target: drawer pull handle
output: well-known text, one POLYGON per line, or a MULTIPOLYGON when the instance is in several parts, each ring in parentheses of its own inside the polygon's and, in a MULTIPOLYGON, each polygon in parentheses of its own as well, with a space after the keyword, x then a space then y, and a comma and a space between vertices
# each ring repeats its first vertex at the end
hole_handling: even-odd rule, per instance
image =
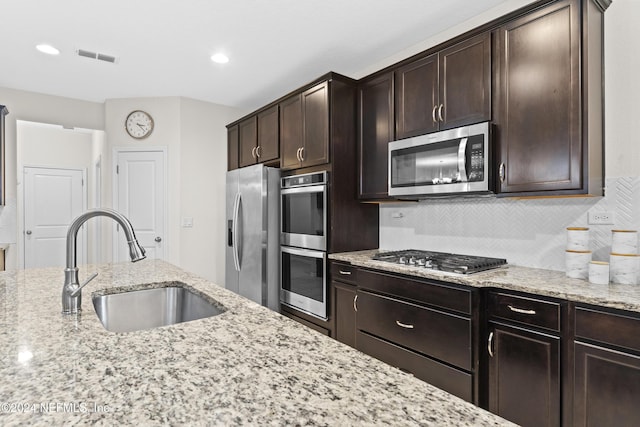
POLYGON ((350 275, 353 274, 349 271, 339 270, 339 274, 344 275, 350 275))
POLYGON ((494 356, 492 349, 492 342, 494 333, 492 331, 489 335, 488 339, 488 343, 487 347, 489 355, 492 357, 494 356))
POLYGON ((521 309, 516 307, 510 306, 512 305, 507 305, 508 308, 512 311, 516 313, 530 315, 536 315, 536 311, 535 310, 525 309, 521 309))
POLYGON ((407 329, 413 329, 414 327, 414 325, 408 324, 403 323, 397 320, 396 319, 396 324, 401 327, 407 329))
POLYGON ((354 297, 353 302, 353 306, 354 312, 357 312, 358 311, 357 306, 357 300, 358 296, 357 293, 354 297))

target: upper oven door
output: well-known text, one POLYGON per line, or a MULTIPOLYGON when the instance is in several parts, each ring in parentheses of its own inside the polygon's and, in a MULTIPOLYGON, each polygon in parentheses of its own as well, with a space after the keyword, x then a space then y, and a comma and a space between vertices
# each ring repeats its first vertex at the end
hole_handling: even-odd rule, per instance
POLYGON ((489 191, 489 150, 488 123, 481 124, 395 141, 389 142, 389 196, 411 196, 489 191))
POLYGON ((281 190, 281 245, 294 246, 311 249, 326 251, 326 211, 327 201, 325 184, 289 188, 281 190))

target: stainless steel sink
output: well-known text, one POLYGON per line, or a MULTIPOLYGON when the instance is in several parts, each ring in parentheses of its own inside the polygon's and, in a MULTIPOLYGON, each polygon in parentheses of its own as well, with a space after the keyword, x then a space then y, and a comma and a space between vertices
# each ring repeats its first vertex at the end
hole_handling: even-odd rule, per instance
POLYGON ((114 332, 129 332, 176 324, 218 315, 227 310, 222 305, 179 282, 155 283, 153 288, 137 290, 127 290, 99 295, 94 293, 92 300, 96 313, 106 330, 114 332))

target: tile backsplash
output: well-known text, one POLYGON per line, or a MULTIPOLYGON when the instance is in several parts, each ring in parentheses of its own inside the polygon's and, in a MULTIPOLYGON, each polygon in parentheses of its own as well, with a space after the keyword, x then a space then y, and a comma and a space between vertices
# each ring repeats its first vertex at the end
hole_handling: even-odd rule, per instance
POLYGON ((604 197, 583 197, 522 199, 486 197, 450 199, 430 199, 418 202, 407 202, 380 205, 380 248, 384 250, 405 249, 409 248, 506 258, 510 264, 530 267, 565 271, 566 226, 586 226, 590 228, 590 244, 594 260, 608 261, 611 243, 611 229, 629 229, 640 230, 640 176, 606 179, 604 197), (588 224, 588 212, 613 212, 614 225, 598 225, 588 224))

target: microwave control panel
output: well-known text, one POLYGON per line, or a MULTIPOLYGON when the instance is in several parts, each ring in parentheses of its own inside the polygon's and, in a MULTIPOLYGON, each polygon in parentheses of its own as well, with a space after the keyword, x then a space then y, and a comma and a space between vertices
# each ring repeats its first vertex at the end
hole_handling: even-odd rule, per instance
POLYGON ((467 163, 469 166, 469 170, 468 181, 483 181, 484 177, 484 143, 481 136, 479 141, 475 137, 471 137, 468 146, 470 148, 468 151, 467 163))

